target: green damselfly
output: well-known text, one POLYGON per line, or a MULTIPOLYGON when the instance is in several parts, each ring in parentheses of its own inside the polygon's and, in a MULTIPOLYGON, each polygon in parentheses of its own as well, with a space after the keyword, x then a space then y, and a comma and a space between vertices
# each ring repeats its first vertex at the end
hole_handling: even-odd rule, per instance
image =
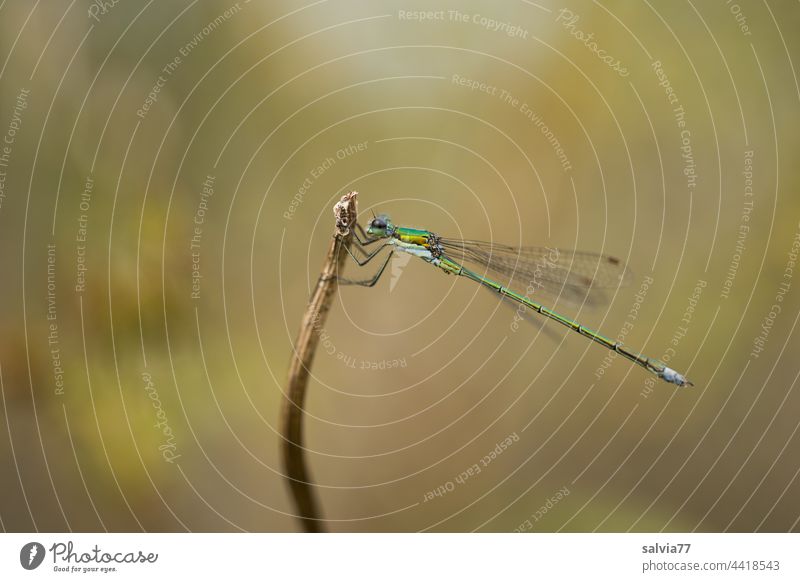
POLYGON ((531 283, 527 288, 568 299, 573 302, 591 302, 593 292, 618 286, 628 274, 626 266, 619 259, 600 254, 535 247, 517 247, 487 242, 464 240, 441 237, 428 230, 395 226, 387 215, 381 214, 372 219, 365 231, 358 223, 354 232, 354 245, 363 255, 361 260, 346 247, 347 252, 362 267, 386 248, 391 250, 373 278, 357 281, 339 278, 342 284, 354 284, 371 287, 380 279, 395 250, 416 256, 450 274, 467 278, 532 311, 542 315, 617 353, 665 381, 680 386, 693 386, 685 376, 666 366, 663 362, 629 349, 620 342, 608 338, 560 314, 465 265, 470 263, 489 270, 502 277, 526 277, 531 283), (382 242, 376 250, 368 252, 365 247, 382 242))

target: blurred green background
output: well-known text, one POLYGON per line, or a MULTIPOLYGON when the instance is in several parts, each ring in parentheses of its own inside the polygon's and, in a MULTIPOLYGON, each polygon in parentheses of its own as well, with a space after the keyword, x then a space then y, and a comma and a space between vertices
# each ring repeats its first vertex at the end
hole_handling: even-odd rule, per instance
POLYGON ((307 445, 325 516, 332 531, 783 531, 800 529, 800 402, 797 324, 800 293, 796 261, 800 229, 798 146, 798 3, 449 2, 192 2, 42 3, 8 0, 0 9, 0 151, 1 393, 0 525, 7 531, 296 531, 279 458, 278 415, 293 341, 332 232, 332 205, 344 191, 358 189, 361 213, 389 212, 398 224, 423 227, 448 236, 610 253, 628 262, 633 279, 598 308, 554 302, 560 311, 631 345, 689 375, 697 386, 687 390, 658 382, 579 337, 539 333, 535 326, 512 328, 513 312, 471 283, 446 276, 420 261, 397 263, 374 289, 342 288, 335 299, 308 391, 307 445))

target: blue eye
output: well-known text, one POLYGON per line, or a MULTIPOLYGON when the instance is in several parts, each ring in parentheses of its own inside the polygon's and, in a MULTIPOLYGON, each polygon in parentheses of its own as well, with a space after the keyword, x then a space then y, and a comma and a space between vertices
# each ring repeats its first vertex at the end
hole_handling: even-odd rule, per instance
POLYGON ((387 225, 385 221, 381 218, 375 218, 371 223, 371 227, 377 229, 385 229, 387 225))

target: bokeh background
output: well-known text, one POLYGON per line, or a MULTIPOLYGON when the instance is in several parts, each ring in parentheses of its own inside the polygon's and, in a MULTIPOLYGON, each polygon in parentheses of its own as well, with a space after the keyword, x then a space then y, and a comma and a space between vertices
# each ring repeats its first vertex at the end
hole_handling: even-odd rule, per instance
POLYGON ((470 239, 589 250, 621 257, 631 268, 630 285, 611 290, 600 307, 551 300, 559 310, 689 374, 696 387, 679 390, 553 326, 512 326, 514 313, 490 294, 418 261, 394 262, 378 286, 340 289, 324 330, 307 399, 307 446, 328 529, 340 531, 783 531, 800 530, 800 401, 798 347, 800 212, 798 37, 800 8, 796 2, 457 2, 319 1, 33 2, 9 0, 0 4, 0 299, 0 461, 0 525, 6 531, 297 531, 280 463, 278 417, 293 341, 331 236, 333 203, 347 190, 358 189, 362 216, 388 211, 397 223, 470 239))

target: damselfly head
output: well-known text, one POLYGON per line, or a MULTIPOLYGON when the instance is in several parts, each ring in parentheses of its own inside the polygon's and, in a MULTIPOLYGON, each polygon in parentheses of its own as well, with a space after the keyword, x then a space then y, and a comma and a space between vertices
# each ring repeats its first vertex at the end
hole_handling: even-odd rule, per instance
POLYGON ((393 226, 388 215, 384 214, 380 214, 372 219, 367 229, 367 234, 372 237, 384 238, 390 236, 393 230, 393 226))

